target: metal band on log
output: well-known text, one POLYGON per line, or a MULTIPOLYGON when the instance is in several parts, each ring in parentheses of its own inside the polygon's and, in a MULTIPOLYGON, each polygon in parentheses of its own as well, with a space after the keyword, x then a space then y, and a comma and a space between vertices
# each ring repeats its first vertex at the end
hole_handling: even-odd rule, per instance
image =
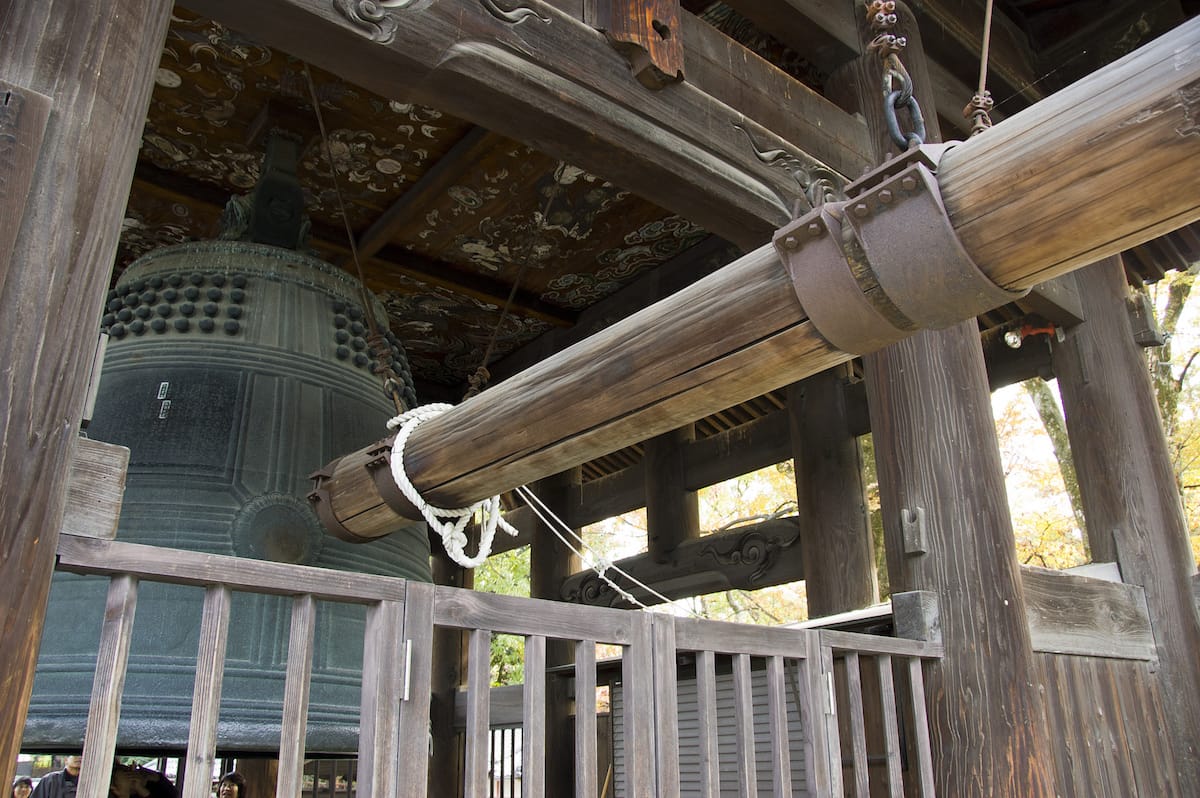
MULTIPOLYGON (((699 282, 494 387, 415 430, 406 448, 407 472, 429 502, 442 506, 462 506, 567 468, 817 373, 852 357, 826 341, 808 315, 825 297, 805 295, 798 300, 788 273, 773 246, 761 247, 699 282)), ((939 163, 937 179, 950 230, 987 281, 1008 291, 1021 293, 1037 284, 1200 219, 1200 79, 1200 20, 1194 20, 1104 69, 944 154, 939 163)), ((341 518, 340 505, 384 504, 377 496, 350 496, 325 483, 326 499, 341 518)), ((949 297, 929 272, 930 294, 918 292, 909 309, 936 307, 949 297)), ((941 326, 954 315, 965 319, 987 308, 971 303, 944 317, 908 320, 941 326)), ((843 255, 822 255, 824 268, 847 268, 843 255)), ((385 523, 360 537, 385 535, 385 523)), ((999 305, 1009 294, 985 291, 999 305)), ((917 269, 927 258, 913 257, 917 269)))

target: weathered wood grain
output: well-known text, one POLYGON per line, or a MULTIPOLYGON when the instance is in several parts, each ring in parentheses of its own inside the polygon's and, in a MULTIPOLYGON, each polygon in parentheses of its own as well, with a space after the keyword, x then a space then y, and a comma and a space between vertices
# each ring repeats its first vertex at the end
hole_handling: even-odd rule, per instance
POLYGON ((787 388, 788 413, 793 450, 798 522, 804 531, 803 560, 809 618, 814 618, 868 606, 878 602, 878 587, 860 444, 849 426, 845 387, 849 376, 844 366, 822 372, 787 388))
POLYGON ((771 743, 770 748, 773 798, 790 798, 792 791, 790 749, 787 727, 787 696, 785 688, 785 669, 783 656, 773 656, 768 658, 766 663, 767 677, 770 733, 771 743))
POLYGON ((658 564, 671 562, 675 550, 686 541, 692 541, 700 538, 699 504, 697 492, 685 487, 683 450, 695 437, 694 429, 689 425, 648 440, 644 444, 643 472, 646 486, 647 555, 658 564))
POLYGON ((717 707, 715 661, 714 652, 707 650, 701 650, 696 653, 697 703, 697 728, 699 736, 699 763, 701 794, 700 798, 718 798, 720 793, 719 756, 717 742, 717 707))
POLYGON ((886 654, 875 658, 880 685, 880 693, 887 767, 888 793, 891 798, 904 798, 904 789, 900 756, 900 746, 896 705, 896 695, 892 670, 892 658, 886 654))
POLYGON ((289 637, 289 642, 278 765, 277 789, 280 796, 296 796, 302 793, 305 761, 305 746, 316 619, 316 600, 310 593, 296 597, 293 601, 289 637))
POLYGON ((575 794, 585 796, 595 795, 598 791, 596 719, 596 642, 589 640, 581 640, 576 644, 575 667, 575 794))
POLYGON ((917 755, 917 777, 921 798, 934 798, 935 792, 931 747, 926 706, 926 699, 921 659, 916 657, 907 657, 910 690, 909 694, 914 734, 913 747, 917 755))
POLYGON ((1116 583, 1027 566, 1022 568, 1021 581, 1033 649, 1040 652, 1151 660, 1156 659, 1155 643, 1143 590, 1140 586, 1116 583))
POLYGON ((40 154, 42 140, 53 103, 51 98, 31 89, 0 80, 0 217, 8 220, 0 229, 0 292, 3 288, 12 263, 13 249, 24 215, 40 154))
POLYGON ((808 643, 804 632, 791 629, 755 626, 690 618, 675 618, 675 642, 677 649, 685 651, 712 651, 720 653, 744 653, 754 656, 766 656, 779 655, 796 658, 808 657, 808 643))
POLYGON ((680 798, 680 736, 677 701, 663 701, 662 696, 678 696, 677 665, 675 631, 675 618, 663 615, 653 617, 654 665, 654 689, 656 697, 655 703, 657 795, 661 798, 680 798))
POLYGON ((0 327, 18 336, 0 355, 0 482, 5 487, 0 506, 0 604, 5 610, 0 629, 0 782, 10 784, 24 725, 74 448, 91 362, 95 330, 107 287, 142 128, 172 4, 164 0, 53 0, 41 4, 7 3, 0 7, 0 74, 8 85, 49 97, 55 110, 48 122, 21 213, 9 216, 10 202, 4 201, 3 227, 18 234, 1 249, 7 266, 0 289, 0 327))
POLYGON ((625 739, 628 750, 644 752, 644 755, 634 757, 629 761, 626 774, 629 795, 649 796, 654 794, 658 783, 656 758, 650 754, 654 749, 654 668, 652 648, 653 637, 652 618, 646 613, 632 613, 632 642, 625 650, 622 661, 622 675, 626 712, 623 718, 625 739))
POLYGON ((734 721, 735 725, 735 760, 738 777, 739 798, 758 798, 751 690, 750 658, 748 654, 740 653, 733 656, 734 721))
POLYGON ((115 575, 127 573, 155 581, 201 586, 224 584, 234 589, 263 593, 292 596, 311 593, 316 598, 366 604, 379 600, 404 601, 406 580, 320 568, 293 565, 120 542, 63 535, 59 541, 59 570, 115 575))
MULTIPOLYGON (((206 589, 203 605, 186 761, 188 771, 194 774, 209 774, 213 772, 215 760, 220 703, 223 681, 231 602, 231 592, 226 586, 214 585, 206 589)), ((210 778, 192 778, 185 781, 183 798, 208 798, 211 794, 210 778)))
POLYGON ((1052 349, 1093 555, 1097 560, 1117 560, 1124 581, 1143 587, 1159 663, 1158 674, 1182 793, 1200 794, 1200 670, 1196 666, 1196 652, 1200 650, 1200 626, 1192 586, 1194 560, 1152 385, 1139 348, 1135 345, 1124 303, 1127 289, 1120 260, 1113 257, 1075 275, 1088 321, 1052 349))
POLYGON ((535 634, 568 640, 577 640, 584 636, 599 642, 627 645, 632 642, 637 616, 620 610, 600 608, 581 617, 571 605, 557 601, 521 599, 514 597, 436 586, 435 621, 437 625, 468 629, 483 628, 498 633, 525 635, 535 634))
POLYGON ((868 798, 870 785, 867 764, 867 753, 860 657, 857 652, 849 652, 843 658, 845 666, 848 706, 843 714, 848 715, 851 735, 850 745, 855 794, 856 798, 868 798))
POLYGON ((404 665, 401 637, 404 626, 405 605, 401 602, 386 600, 370 605, 367 609, 363 646, 363 659, 358 767, 358 783, 365 794, 393 798, 399 794, 401 781, 398 776, 398 761, 394 754, 400 745, 399 708, 402 698, 401 681, 404 665))
POLYGON ((525 680, 522 691, 522 788, 528 798, 545 798, 546 728, 544 721, 546 710, 546 686, 544 677, 546 666, 546 637, 539 635, 532 635, 525 638, 524 663, 525 680))
POLYGON ((77 439, 67 490, 67 503, 63 514, 62 534, 77 535, 111 540, 115 537, 123 496, 130 452, 128 448, 81 437, 77 439))
POLYGON ((135 576, 114 576, 109 582, 103 624, 101 630, 84 742, 83 761, 80 773, 78 795, 82 798, 108 798, 112 764, 115 751, 123 690, 136 610, 138 581, 135 576))
POLYGON ((431 699, 432 671, 434 587, 430 584, 413 583, 409 588, 404 607, 404 635, 406 642, 411 641, 411 656, 407 657, 404 677, 408 688, 407 693, 400 705, 399 732, 399 746, 394 757, 404 768, 398 791, 400 798, 426 798, 431 770, 427 737, 431 699))
POLYGON ((467 677, 467 705, 466 726, 464 732, 465 746, 463 780, 464 788, 464 798, 487 798, 491 789, 490 778, 491 770, 489 722, 490 702, 490 661, 491 633, 485 629, 473 629, 469 635, 469 659, 467 677))

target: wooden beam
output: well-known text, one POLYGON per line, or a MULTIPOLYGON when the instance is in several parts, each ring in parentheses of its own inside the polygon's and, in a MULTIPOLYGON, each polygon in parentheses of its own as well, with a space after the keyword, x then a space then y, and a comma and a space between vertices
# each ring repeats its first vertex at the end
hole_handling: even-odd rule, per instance
POLYGON ((67 490, 67 502, 63 518, 62 533, 114 540, 122 504, 130 453, 129 448, 80 437, 76 443, 67 490))
MULTIPOLYGON (((394 202, 355 242, 360 259, 369 258, 389 243, 397 230, 410 220, 415 213, 424 212, 426 205, 440 196, 483 156, 501 144, 502 138, 480 127, 472 127, 461 139, 394 202)), ((353 259, 346 259, 341 264, 344 269, 354 270, 353 259)))
POLYGON ((22 213, 8 196, 1 202, 4 227, 17 233, 4 248, 4 272, 0 298, 0 327, 20 336, 0 353, 0 483, 6 491, 0 505, 0 608, 0 783, 10 784, 23 732, 71 468, 95 346, 95 325, 102 307, 157 64, 170 17, 171 3, 161 0, 53 0, 40 4, 9 3, 0 8, 0 70, 9 91, 25 90, 49 98, 54 108, 39 149, 37 163, 28 182, 5 170, 0 181, 24 197, 22 213))
MULTIPOLYGON (((660 302, 488 390, 486 402, 479 397, 421 425, 409 439, 404 460, 416 486, 435 504, 458 507, 656 435, 816 373, 851 358, 828 344, 809 321, 775 249, 764 247, 660 302)), ((979 269, 997 284, 1020 290, 1076 268, 1086 253, 1119 251, 1200 216, 1200 199, 1189 186, 1200 183, 1200 135, 1182 136, 1175 131, 1192 124, 1180 88, 1200 81, 1200 19, 1109 68, 1102 79, 1084 81, 945 154, 939 172, 953 227, 959 230, 979 269), (1139 155, 1152 167, 1139 179, 1110 192, 1110 173, 1136 169, 1139 155), (1061 189, 1057 193, 1024 182, 1030 164, 1061 189), (1074 215, 1093 217, 1091 229, 1076 224, 1074 215), (1109 155, 1118 157, 1113 169, 1097 168, 1109 155), (1058 172, 1039 165, 1053 159, 1062 165, 1058 172), (1053 226, 1040 223, 1043 214, 1057 219, 1053 226), (1014 179, 1028 191, 1009 191, 1014 179), (987 220, 998 219, 995 233, 987 220)), ((821 302, 821 296, 805 296, 806 304, 821 302)))
POLYGON ((379 6, 371 15, 360 14, 354 3, 315 4, 304 0, 186 0, 189 8, 384 96, 428 104, 519 141, 599 175, 730 240, 749 246, 758 245, 789 217, 808 174, 829 167, 686 81, 657 92, 648 91, 631 76, 626 61, 598 31, 546 4, 503 8, 491 3, 454 2, 379 6), (758 154, 777 150, 788 156, 762 161, 758 154))
MULTIPOLYGON (((769 520, 684 542, 676 549, 672 558, 666 563, 656 562, 652 555, 646 554, 620 560, 615 565, 638 580, 671 599, 682 598, 730 589, 753 590, 803 579, 801 530, 796 517, 769 520)), ((574 573, 564 582, 561 596, 563 600, 596 605, 619 607, 631 606, 592 571, 574 573)), ((648 605, 662 603, 660 599, 613 572, 610 577, 640 601, 648 605)))

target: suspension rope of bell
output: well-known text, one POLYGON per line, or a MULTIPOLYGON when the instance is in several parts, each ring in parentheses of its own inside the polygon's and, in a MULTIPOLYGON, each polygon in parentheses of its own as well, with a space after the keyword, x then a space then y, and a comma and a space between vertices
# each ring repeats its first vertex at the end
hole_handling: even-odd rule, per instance
POLYGON ((359 283, 360 298, 363 305, 369 332, 367 339, 369 351, 377 362, 372 371, 383 378, 383 390, 392 402, 397 412, 401 413, 410 408, 406 407, 402 391, 403 380, 394 365, 391 347, 384 334, 384 328, 380 325, 371 296, 368 291, 355 237, 348 216, 338 179, 337 168, 330 145, 323 115, 313 80, 306 62, 302 62, 303 70, 319 129, 323 152, 329 164, 333 189, 359 283))
MULTIPOLYGON (((463 398, 464 401, 478 395, 486 386, 491 376, 487 366, 497 341, 499 332, 508 315, 524 274, 531 262, 534 245, 533 231, 532 231, 520 266, 500 314, 490 333, 489 339, 479 365, 468 379, 469 387, 463 398)), ((540 221, 535 220, 535 230, 540 230, 544 227, 552 205, 560 192, 562 185, 556 178, 554 185, 551 189, 542 208, 540 221)))
POLYGON ((993 0, 987 0, 985 7, 984 29, 982 37, 980 70, 977 90, 963 111, 964 117, 973 121, 970 136, 974 137, 990 128, 993 124, 990 118, 990 112, 994 106, 994 101, 986 87, 993 7, 993 0))

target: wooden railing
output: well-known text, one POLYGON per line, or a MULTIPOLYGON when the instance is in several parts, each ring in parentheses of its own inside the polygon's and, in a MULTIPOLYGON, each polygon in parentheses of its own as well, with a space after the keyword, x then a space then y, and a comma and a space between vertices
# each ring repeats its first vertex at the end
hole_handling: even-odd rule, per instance
POLYGON ((772 794, 843 795, 834 659, 846 662, 855 796, 867 795, 862 691, 856 680, 861 657, 875 657, 883 689, 879 710, 889 731, 887 757, 891 795, 902 795, 895 692, 891 685, 891 658, 906 661, 921 796, 933 795, 920 660, 941 655, 934 644, 824 631, 760 627, 486 594, 396 579, 62 535, 59 548, 59 570, 111 576, 84 747, 80 798, 104 798, 107 793, 139 581, 154 581, 203 586, 205 594, 185 772, 205 776, 185 779, 183 798, 208 798, 217 747, 217 726, 232 591, 292 596, 293 604, 282 719, 277 796, 300 796, 303 783, 307 707, 317 600, 366 604, 357 795, 384 798, 425 798, 429 764, 429 719, 434 627, 463 630, 468 636, 463 796, 487 798, 490 790, 490 647, 494 634, 524 637, 521 739, 521 791, 530 798, 545 797, 547 699, 545 673, 548 640, 570 641, 575 648, 575 795, 598 796, 596 701, 598 643, 620 646, 621 736, 627 751, 618 795, 672 798, 680 795, 678 698, 680 656, 695 658, 699 720, 694 741, 701 747, 701 796, 717 798, 723 762, 718 754, 715 690, 717 657, 732 657, 736 764, 741 796, 757 796, 750 660, 766 664, 772 794), (793 709, 804 720, 803 740, 789 740, 788 687, 793 709), (806 784, 791 784, 793 742, 799 742, 806 784))

